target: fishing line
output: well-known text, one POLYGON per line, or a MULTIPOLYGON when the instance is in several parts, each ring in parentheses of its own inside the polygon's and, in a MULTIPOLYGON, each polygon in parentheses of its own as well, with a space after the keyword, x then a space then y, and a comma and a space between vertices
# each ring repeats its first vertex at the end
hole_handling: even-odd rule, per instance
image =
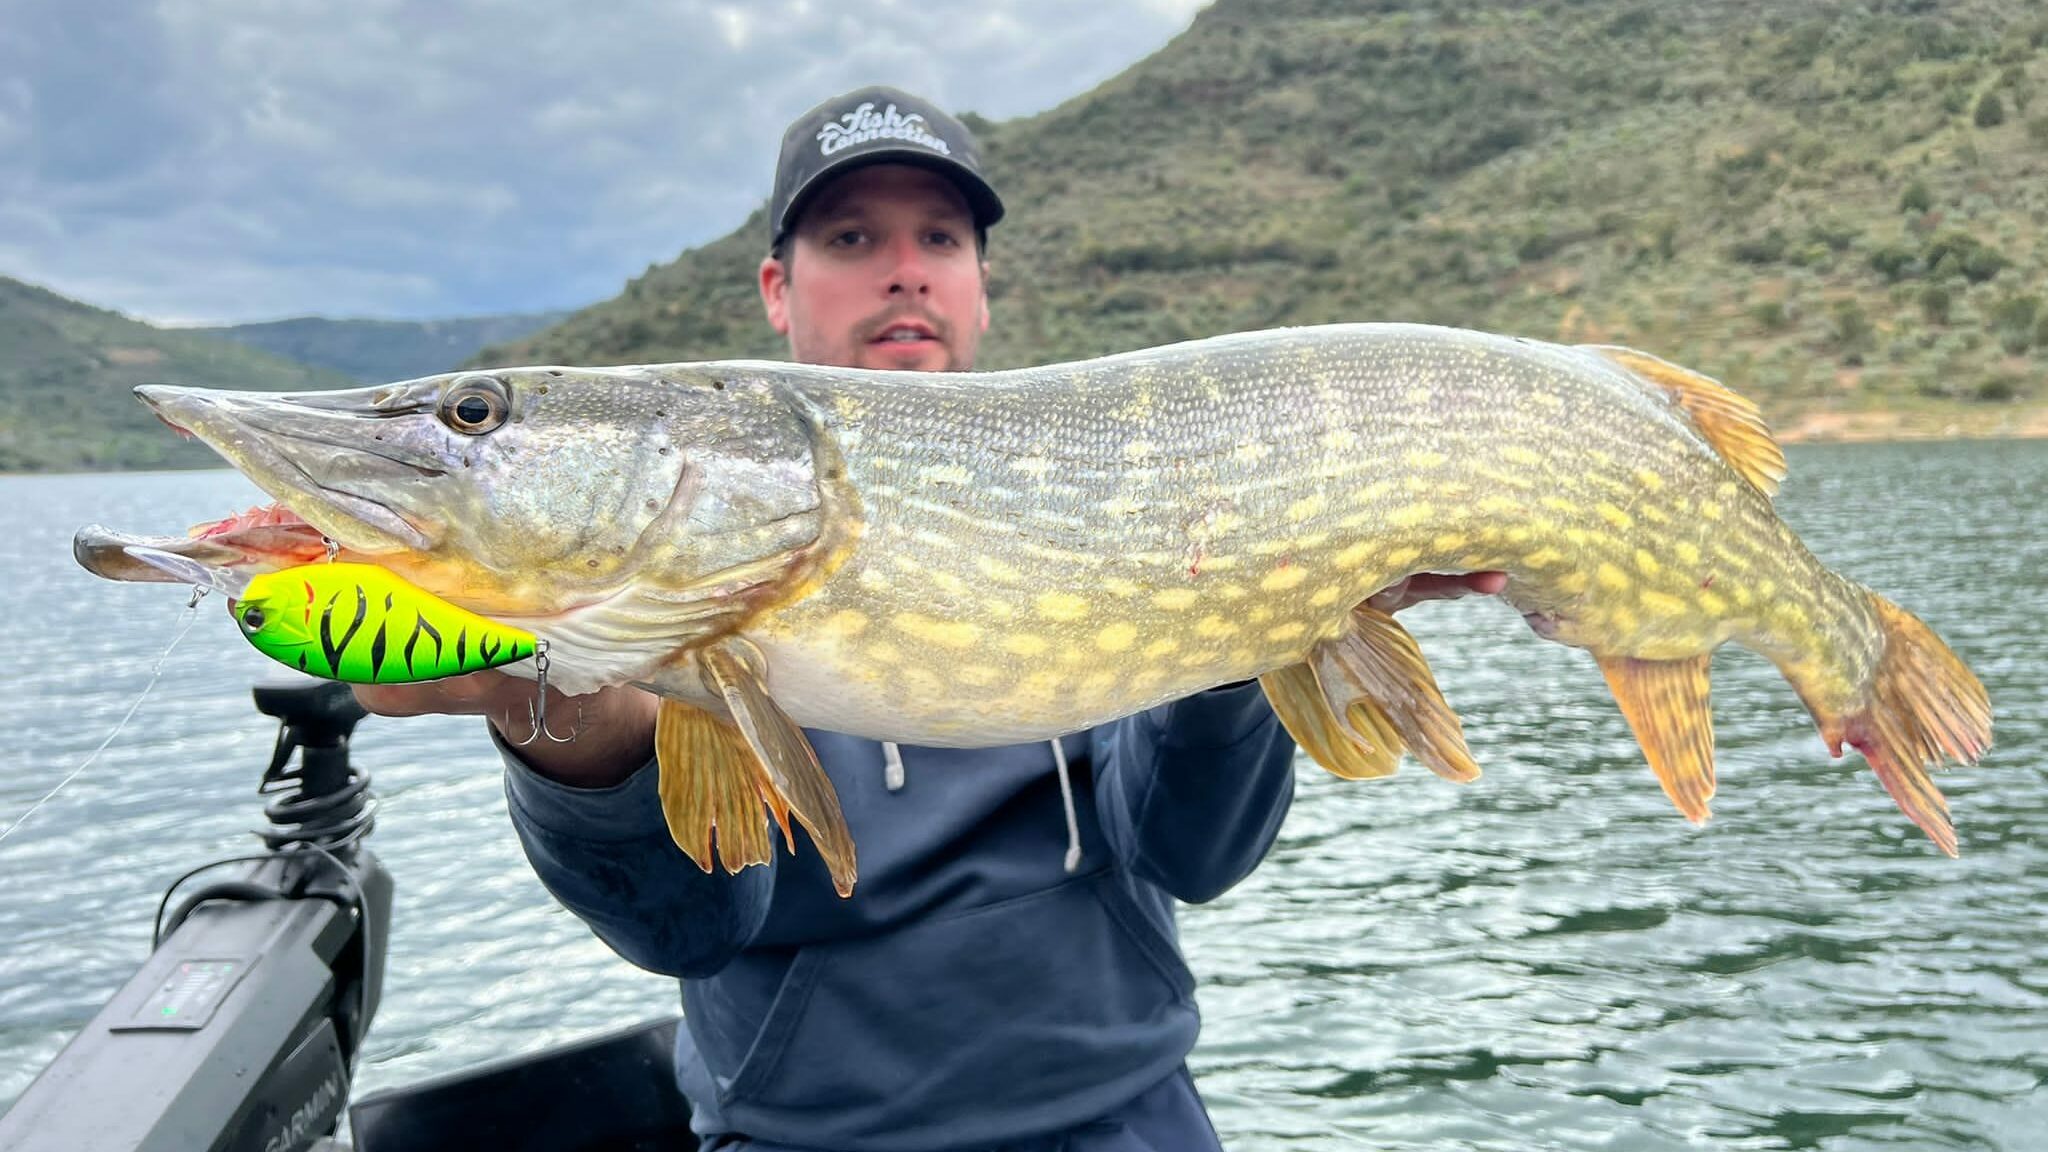
POLYGON ((117 725, 81 764, 0 833, 0 843, 4 841, 42 807, 91 766, 126 726, 160 678, 165 660, 198 621, 197 606, 208 590, 196 587, 187 607, 185 622, 153 664, 149 679, 117 725))

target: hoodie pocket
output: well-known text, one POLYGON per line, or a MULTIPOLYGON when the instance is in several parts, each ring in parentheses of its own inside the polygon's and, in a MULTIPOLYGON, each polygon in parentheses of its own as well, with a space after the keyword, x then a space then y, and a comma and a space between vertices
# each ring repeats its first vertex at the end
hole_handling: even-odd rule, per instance
POLYGON ((740 1065, 719 1082, 720 1104, 735 1127, 769 1139, 858 1146, 860 1134, 966 1142, 1078 1122, 1114 1108, 1168 1074, 1184 1059, 1197 1031, 1190 975, 1110 872, 1077 879, 1048 890, 924 922, 882 936, 804 949, 791 961, 740 1065))

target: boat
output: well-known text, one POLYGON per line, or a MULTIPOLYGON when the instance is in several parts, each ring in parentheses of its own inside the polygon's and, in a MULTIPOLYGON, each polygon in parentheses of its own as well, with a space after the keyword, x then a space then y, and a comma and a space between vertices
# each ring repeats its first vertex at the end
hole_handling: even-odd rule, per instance
POLYGON ((159 906, 150 955, 0 1117, 0 1150, 24 1152, 411 1152, 488 1149, 498 1152, 689 1152, 697 1146, 673 1067, 675 1015, 351 1099, 351 1089, 382 990, 396 884, 368 846, 376 807, 368 773, 350 761, 349 737, 365 713, 345 683, 255 685, 256 709, 278 721, 278 739, 257 791, 266 798, 263 852, 205 862, 173 883, 159 906))

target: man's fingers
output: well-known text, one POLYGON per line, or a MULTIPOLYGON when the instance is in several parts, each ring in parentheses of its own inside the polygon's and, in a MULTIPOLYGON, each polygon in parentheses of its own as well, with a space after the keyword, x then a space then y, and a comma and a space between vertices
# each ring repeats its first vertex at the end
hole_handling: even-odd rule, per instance
POLYGON ((1496 571, 1452 575, 1433 573, 1420 573, 1393 584, 1370 597, 1367 604, 1382 611, 1393 612, 1423 601, 1458 598, 1471 595, 1493 595, 1503 591, 1507 581, 1507 573, 1496 571))

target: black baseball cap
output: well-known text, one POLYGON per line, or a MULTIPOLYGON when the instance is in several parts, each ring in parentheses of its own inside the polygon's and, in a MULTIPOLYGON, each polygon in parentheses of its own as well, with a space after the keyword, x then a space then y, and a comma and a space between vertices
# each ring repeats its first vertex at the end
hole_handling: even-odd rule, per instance
POLYGON ((920 165, 948 178, 960 189, 979 228, 985 229, 1002 218, 1005 207, 982 173, 978 143, 963 123, 925 100, 890 86, 865 86, 819 104, 794 121, 785 131, 768 212, 771 247, 782 240, 796 221, 807 199, 834 178, 868 164, 887 162, 920 165))

